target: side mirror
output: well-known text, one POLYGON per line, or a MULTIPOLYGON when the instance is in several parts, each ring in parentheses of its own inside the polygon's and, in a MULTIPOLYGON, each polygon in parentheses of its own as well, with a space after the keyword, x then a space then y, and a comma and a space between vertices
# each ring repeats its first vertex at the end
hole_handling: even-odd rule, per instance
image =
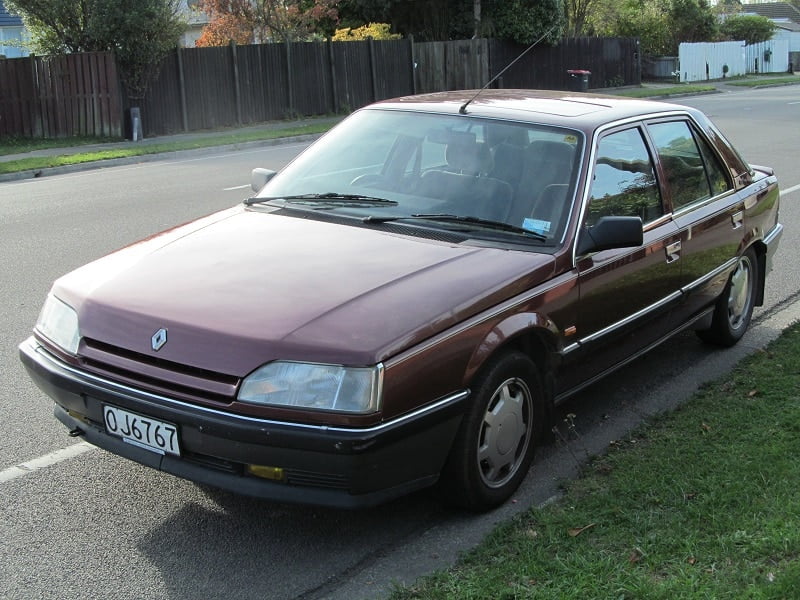
POLYGON ((640 217, 618 216, 606 216, 600 218, 594 226, 582 229, 577 246, 577 255, 579 256, 594 252, 611 249, 642 246, 643 242, 643 225, 640 217))
POLYGON ((253 191, 257 193, 276 175, 276 171, 263 168, 256 168, 252 170, 251 177, 251 187, 253 191))

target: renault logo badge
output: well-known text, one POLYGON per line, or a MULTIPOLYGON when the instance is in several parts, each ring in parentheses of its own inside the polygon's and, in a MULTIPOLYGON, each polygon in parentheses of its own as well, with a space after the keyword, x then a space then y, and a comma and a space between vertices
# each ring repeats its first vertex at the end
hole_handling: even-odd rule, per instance
POLYGON ((167 340, 167 329, 161 328, 152 336, 151 341, 151 346, 154 351, 158 351, 166 344, 167 340))

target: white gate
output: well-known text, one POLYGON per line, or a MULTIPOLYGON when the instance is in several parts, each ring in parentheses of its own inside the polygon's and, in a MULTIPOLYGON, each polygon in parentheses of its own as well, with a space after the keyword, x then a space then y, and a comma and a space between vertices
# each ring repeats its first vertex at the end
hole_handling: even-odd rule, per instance
POLYGON ((747 73, 784 73, 788 71, 789 55, 789 41, 785 39, 781 39, 777 40, 773 39, 765 42, 745 46, 747 73))

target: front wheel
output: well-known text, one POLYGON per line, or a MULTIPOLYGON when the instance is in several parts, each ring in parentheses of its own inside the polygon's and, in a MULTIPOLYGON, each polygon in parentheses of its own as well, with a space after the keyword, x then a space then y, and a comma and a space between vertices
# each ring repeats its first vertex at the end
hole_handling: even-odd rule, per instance
POLYGON ((543 423, 543 410, 544 400, 538 370, 532 361, 523 353, 513 352, 505 354, 494 360, 481 372, 474 382, 472 403, 458 433, 440 481, 440 490, 450 503, 473 510, 487 510, 501 504, 511 496, 523 480, 530 466, 543 423))
POLYGON ((755 302, 758 279, 758 263, 755 251, 751 247, 742 255, 723 292, 717 302, 713 316, 711 328, 696 332, 703 341, 717 345, 729 347, 737 343, 745 333, 750 323, 755 302))

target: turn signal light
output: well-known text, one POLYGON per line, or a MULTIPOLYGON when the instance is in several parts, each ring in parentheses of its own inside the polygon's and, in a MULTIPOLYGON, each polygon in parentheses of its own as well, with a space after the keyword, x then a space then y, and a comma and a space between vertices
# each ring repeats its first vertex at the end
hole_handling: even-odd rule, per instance
POLYGON ((284 469, 277 467, 258 465, 247 465, 246 469, 249 474, 262 478, 278 481, 283 481, 285 478, 284 469))

